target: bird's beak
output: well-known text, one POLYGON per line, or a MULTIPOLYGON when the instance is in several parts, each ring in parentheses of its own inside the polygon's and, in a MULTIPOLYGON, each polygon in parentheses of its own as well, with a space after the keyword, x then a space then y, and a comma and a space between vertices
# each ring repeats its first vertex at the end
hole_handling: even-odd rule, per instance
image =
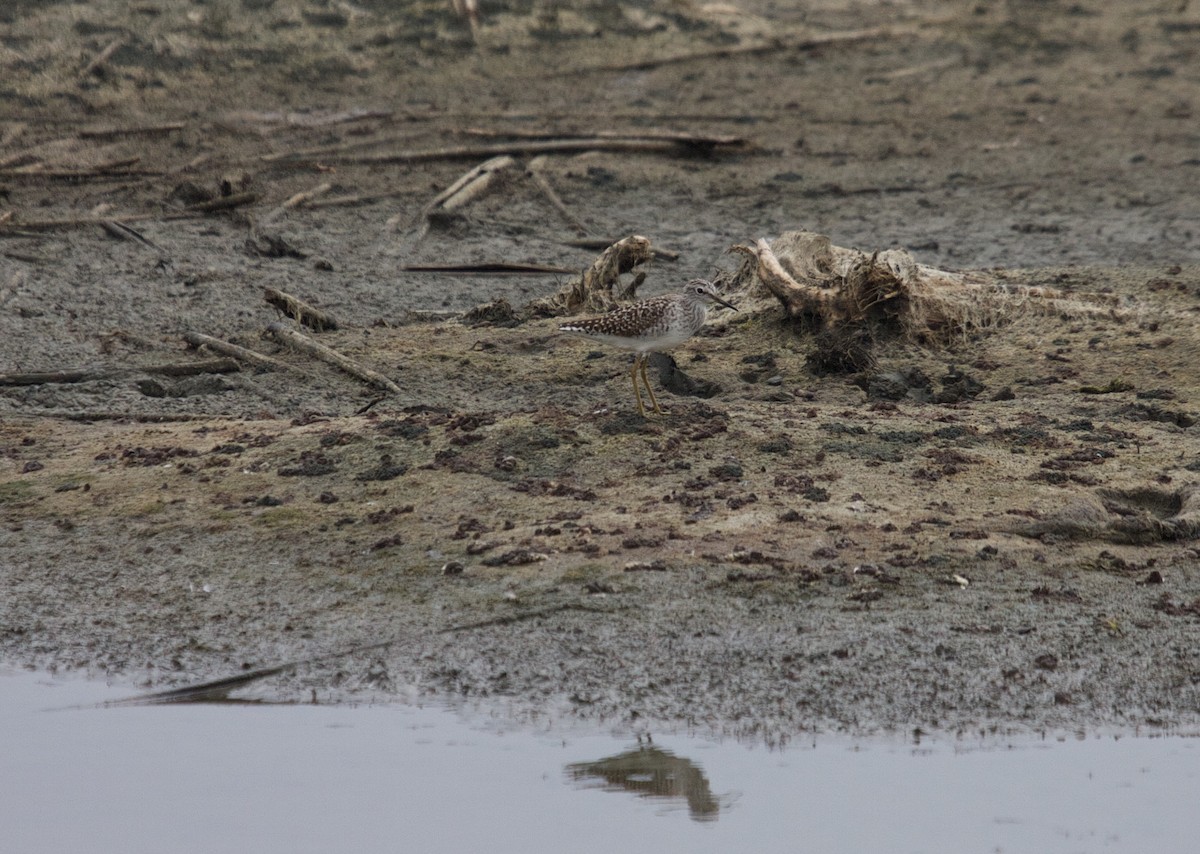
POLYGON ((721 298, 714 295, 710 295, 710 298, 715 302, 719 304, 735 311, 739 310, 731 303, 721 298))

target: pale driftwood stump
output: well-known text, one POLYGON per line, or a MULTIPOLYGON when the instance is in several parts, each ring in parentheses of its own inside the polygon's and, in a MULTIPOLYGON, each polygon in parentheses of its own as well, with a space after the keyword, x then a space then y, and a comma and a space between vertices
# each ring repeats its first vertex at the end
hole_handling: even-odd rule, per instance
POLYGON ((546 317, 605 312, 616 306, 620 301, 634 298, 636 289, 643 277, 636 277, 624 286, 620 285, 620 276, 649 261, 653 255, 650 239, 634 235, 618 241, 603 251, 579 279, 565 286, 552 296, 530 302, 522 312, 528 316, 546 317))

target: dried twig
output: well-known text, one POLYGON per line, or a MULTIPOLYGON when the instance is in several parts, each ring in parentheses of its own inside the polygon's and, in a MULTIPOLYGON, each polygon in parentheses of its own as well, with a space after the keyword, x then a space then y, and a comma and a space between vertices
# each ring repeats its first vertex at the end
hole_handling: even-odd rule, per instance
POLYGON ((543 195, 577 234, 581 236, 588 234, 588 229, 566 206, 543 173, 542 168, 546 162, 546 157, 542 154, 529 162, 526 173, 543 195))
POLYGON ((281 204, 280 208, 286 210, 306 205, 317 197, 323 195, 332 189, 332 184, 328 182, 324 182, 307 191, 300 192, 295 194, 281 204))
MULTIPOLYGON (((500 155, 527 155, 547 153, 566 153, 598 150, 632 152, 677 154, 686 153, 710 153, 718 149, 742 148, 747 144, 744 138, 736 137, 695 135, 672 139, 627 137, 611 138, 596 136, 584 138, 541 140, 521 140, 472 146, 454 146, 432 149, 418 149, 376 154, 350 155, 333 155, 322 159, 328 162, 378 164, 488 158, 500 155)), ((283 154, 279 159, 300 160, 306 159, 303 154, 289 155, 283 154)))
POLYGON ((190 346, 197 348, 204 348, 233 358, 244 363, 268 370, 284 370, 305 373, 300 369, 287 363, 249 349, 198 332, 185 332, 182 337, 190 346))
POLYGON ((105 219, 100 224, 105 231, 112 236, 122 240, 128 240, 138 242, 159 252, 164 252, 162 248, 128 225, 117 220, 105 219))
POLYGON ((189 376, 201 374, 237 372, 239 368, 237 362, 231 359, 212 359, 198 362, 174 363, 136 367, 107 368, 0 374, 0 386, 21 386, 51 384, 69 384, 105 380, 137 374, 153 374, 169 376, 189 376))
POLYGON ((393 191, 364 194, 354 194, 314 200, 305 205, 309 209, 318 209, 328 207, 350 206, 365 204, 392 197, 405 194, 405 190, 395 190, 393 191))
POLYGON ((213 421, 220 417, 208 413, 142 413, 119 411, 81 411, 36 410, 23 413, 31 416, 79 422, 108 421, 126 421, 138 423, 165 423, 195 421, 213 421))
POLYGON ((208 213, 226 210, 254 203, 258 200, 259 194, 252 192, 243 192, 220 197, 204 202, 188 206, 187 210, 191 212, 208 213))
POLYGON ((292 295, 272 287, 266 287, 264 296, 267 302, 277 308, 290 318, 315 331, 322 331, 338 329, 338 322, 331 314, 319 309, 292 295))
POLYGON ((489 262, 476 264, 424 264, 404 265, 400 269, 408 272, 451 273, 486 275, 532 274, 557 274, 561 275, 576 273, 576 269, 548 265, 502 262, 489 262))
POLYGON ((289 161, 320 158, 324 159, 332 155, 343 154, 364 149, 374 148, 385 145, 408 143, 414 135, 409 133, 401 135, 389 135, 340 143, 336 145, 328 145, 277 152, 260 156, 260 159, 265 162, 289 161))
POLYGON ((449 211, 466 205, 482 196, 493 186, 498 176, 514 167, 517 163, 511 156, 501 155, 487 160, 466 172, 424 206, 418 216, 420 227, 417 237, 418 241, 428 231, 430 217, 436 210, 449 211))
POLYGON ((706 61, 729 57, 784 51, 808 50, 834 44, 843 44, 891 37, 913 31, 912 28, 876 27, 863 29, 825 33, 795 40, 773 39, 763 43, 743 44, 711 49, 594 66, 582 67, 573 70, 577 74, 591 73, 597 71, 617 71, 648 70, 668 65, 696 61, 706 61))
POLYGON ((45 168, 38 162, 13 168, 0 168, 0 175, 11 180, 22 179, 53 179, 77 181, 94 180, 108 180, 127 177, 159 176, 161 172, 154 170, 142 170, 129 168, 140 161, 140 157, 131 157, 78 169, 67 169, 45 168))
POLYGON ((480 128, 466 128, 460 132, 469 135, 483 137, 549 141, 581 139, 660 141, 689 145, 702 142, 707 144, 736 146, 745 143, 744 138, 734 135, 710 134, 696 134, 688 131, 658 130, 642 128, 627 130, 595 130, 584 133, 555 130, 534 130, 523 128, 495 129, 480 128))
POLYGON ((142 126, 122 127, 102 127, 86 128, 79 130, 77 134, 80 138, 91 139, 99 139, 126 136, 140 136, 157 135, 169 133, 184 129, 186 125, 182 122, 169 122, 160 124, 142 126))
POLYGON ((309 190, 300 192, 293 195, 262 217, 257 224, 260 228, 268 224, 288 210, 307 205, 318 197, 330 191, 333 185, 328 182, 323 182, 309 190))
POLYGON ((124 214, 116 216, 89 216, 52 220, 36 220, 28 221, 14 220, 0 221, 0 234, 6 235, 20 233, 17 229, 33 232, 93 226, 104 227, 106 223, 126 223, 151 220, 169 220, 189 218, 201 215, 204 212, 196 211, 194 212, 179 212, 164 214, 124 214))
POLYGON ((265 334, 278 342, 332 365, 349 374, 370 384, 398 395, 404 394, 402 389, 391 380, 375 370, 363 365, 279 322, 274 322, 266 327, 265 334))
POLYGON ((80 83, 84 82, 103 67, 116 51, 125 45, 126 41, 126 37, 119 37, 108 44, 90 61, 80 73, 78 79, 80 83))

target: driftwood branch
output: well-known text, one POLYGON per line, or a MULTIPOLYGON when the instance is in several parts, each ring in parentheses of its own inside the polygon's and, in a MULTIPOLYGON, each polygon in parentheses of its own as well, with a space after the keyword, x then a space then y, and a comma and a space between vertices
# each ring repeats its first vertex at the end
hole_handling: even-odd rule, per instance
POLYGON ((126 41, 125 37, 120 37, 107 44, 85 67, 79 74, 79 82, 84 82, 99 71, 117 51, 125 45, 126 41))
POLYGON ((185 332, 182 337, 191 346, 198 349, 203 348, 223 355, 253 366, 269 370, 277 370, 300 371, 295 366, 249 349, 198 332, 185 332))
POLYGON ((845 337, 847 330, 864 330, 871 336, 894 336, 925 345, 942 346, 1008 321, 1026 308, 1049 310, 1069 316, 1119 315, 1124 311, 1108 294, 1066 294, 1046 288, 1008 288, 987 273, 947 271, 918 263, 907 251, 892 249, 867 253, 833 245, 825 235, 799 231, 784 233, 771 244, 764 239, 729 249, 746 258, 750 276, 783 306, 787 317, 812 322, 824 331, 845 337))
POLYGON ((531 160, 528 164, 526 174, 546 199, 559 213, 567 224, 581 237, 588 234, 588 229, 568 208, 543 173, 546 160, 546 155, 539 155, 531 160))
MULTIPOLYGON (((333 154, 321 158, 325 162, 379 164, 489 158, 502 155, 520 156, 553 153, 571 153, 600 150, 605 151, 680 154, 707 154, 719 150, 744 148, 746 144, 745 138, 679 134, 677 138, 641 138, 634 136, 619 138, 595 136, 583 138, 540 140, 520 140, 480 145, 454 146, 432 149, 419 149, 373 154, 333 154)), ((307 159, 301 153, 275 155, 278 159, 297 160, 307 159)))
POLYGON ((650 240, 646 237, 634 235, 615 242, 604 251, 577 281, 568 284, 553 296, 533 301, 525 307, 524 313, 533 316, 555 316, 576 314, 584 312, 601 312, 613 308, 621 297, 631 297, 633 288, 620 289, 619 276, 652 259, 653 253, 650 240))
POLYGON ((831 45, 839 45, 894 37, 910 30, 892 27, 875 27, 863 29, 825 33, 791 40, 775 39, 761 43, 736 45, 711 49, 608 64, 577 69, 575 73, 591 73, 597 71, 616 71, 649 70, 672 64, 775 52, 808 50, 831 45))
POLYGON ((242 192, 216 198, 212 200, 189 206, 187 211, 206 213, 226 210, 254 203, 258 200, 259 194, 252 192, 242 192))
POLYGON ((212 373, 227 373, 239 371, 237 361, 225 358, 202 361, 133 367, 86 369, 20 373, 0 373, 0 386, 21 386, 51 384, 69 384, 111 379, 138 374, 153 374, 169 376, 189 376, 212 373))
POLYGON ((486 194, 495 184, 499 176, 517 166, 514 158, 508 155, 500 155, 489 159, 467 171, 448 187, 436 196, 422 208, 414 225, 419 223, 418 240, 428 231, 431 216, 438 211, 450 211, 467 205, 486 194))
POLYGON ((279 343, 334 366, 346 373, 372 385, 398 395, 404 394, 402 389, 384 375, 292 329, 279 322, 275 322, 266 327, 265 334, 279 343))
POLYGON ((208 413, 144 413, 121 411, 85 411, 35 410, 27 414, 41 418, 49 418, 77 422, 112 421, 123 421, 139 423, 165 423, 195 421, 213 421, 220 417, 208 413))
POLYGON ((404 265, 399 269, 410 272, 486 275, 569 275, 576 270, 550 265, 529 264, 514 262, 484 262, 476 264, 422 264, 404 265))
POLYGON ((160 124, 124 127, 96 127, 80 129, 77 134, 80 138, 89 139, 100 139, 127 136, 140 136, 161 135, 184 129, 186 125, 182 122, 170 122, 160 124))
POLYGON ((300 192, 293 195, 262 217, 257 225, 261 228, 289 210, 307 205, 332 189, 332 183, 324 182, 309 190, 300 192))
POLYGON ((338 329, 338 321, 330 314, 317 308, 298 298, 272 287, 266 287, 265 292, 265 300, 292 319, 317 332, 338 329))

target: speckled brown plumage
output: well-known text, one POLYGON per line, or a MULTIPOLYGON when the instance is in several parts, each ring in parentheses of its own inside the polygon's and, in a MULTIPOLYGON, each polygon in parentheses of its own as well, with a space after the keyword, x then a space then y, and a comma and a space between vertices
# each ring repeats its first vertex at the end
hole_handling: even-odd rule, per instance
POLYGON ((713 302, 737 310, 721 297, 713 283, 698 279, 691 281, 678 293, 650 298, 618 308, 606 314, 574 321, 560 326, 560 331, 584 337, 620 348, 634 351, 636 355, 631 372, 639 413, 645 414, 638 382, 639 370, 642 382, 649 394, 655 412, 661 412, 646 374, 646 354, 668 349, 682 343, 694 335, 704 324, 709 303, 713 302))

